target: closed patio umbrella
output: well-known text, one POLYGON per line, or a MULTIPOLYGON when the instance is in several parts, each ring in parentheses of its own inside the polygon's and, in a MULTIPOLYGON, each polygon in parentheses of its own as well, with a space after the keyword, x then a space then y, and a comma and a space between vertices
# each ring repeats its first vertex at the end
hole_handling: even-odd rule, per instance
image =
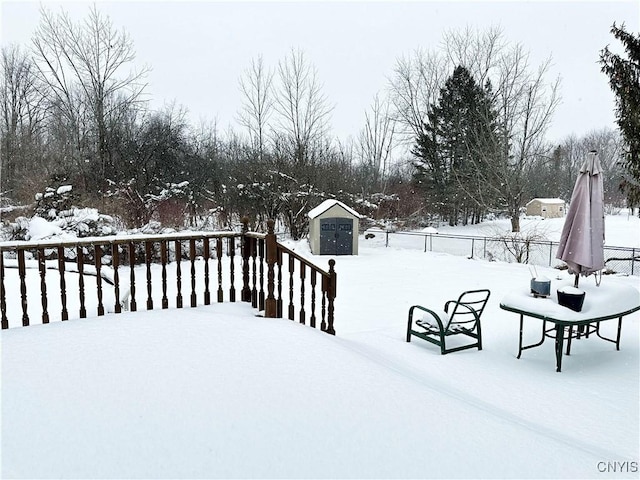
POLYGON ((574 187, 569 208, 566 217, 556 258, 563 260, 568 266, 569 272, 575 274, 575 286, 578 286, 579 275, 587 276, 604 268, 604 216, 602 168, 596 151, 590 151, 582 167, 574 187))

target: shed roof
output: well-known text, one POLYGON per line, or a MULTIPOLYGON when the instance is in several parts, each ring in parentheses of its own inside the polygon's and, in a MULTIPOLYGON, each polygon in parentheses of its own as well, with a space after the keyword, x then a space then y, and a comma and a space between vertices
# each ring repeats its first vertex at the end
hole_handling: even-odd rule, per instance
POLYGON ((531 204, 532 202, 537 201, 547 204, 563 204, 566 202, 565 201, 559 198, 535 198, 526 204, 527 206, 531 204))
POLYGON ((308 218, 315 218, 317 217, 332 207, 338 205, 352 215, 358 218, 361 218, 361 215, 354 210, 343 203, 337 200, 333 199, 329 199, 324 201, 316 207, 308 212, 308 218))

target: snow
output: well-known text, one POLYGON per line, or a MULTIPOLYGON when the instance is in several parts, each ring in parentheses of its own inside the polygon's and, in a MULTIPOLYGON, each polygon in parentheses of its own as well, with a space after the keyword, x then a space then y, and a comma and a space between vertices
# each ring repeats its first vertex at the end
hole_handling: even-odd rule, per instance
POLYGON ((529 206, 532 202, 537 201, 547 204, 563 204, 566 202, 565 201, 559 198, 534 198, 525 205, 529 206))
POLYGON ((60 195, 71 192, 73 188, 72 185, 63 185, 59 187, 58 187, 55 194, 60 195))
MULTIPOLYGON (((288 320, 259 318, 247 304, 224 303, 195 308, 144 311, 2 330, 2 478, 604 478, 637 478, 640 429, 640 311, 624 318, 620 350, 594 336, 573 342, 570 356, 564 359, 562 373, 556 373, 553 340, 526 352, 517 360, 519 316, 500 309, 500 302, 513 292, 528 291, 531 275, 527 265, 486 261, 384 245, 384 237, 360 241, 359 256, 313 257, 306 242, 287 242, 296 252, 322 267, 334 257, 338 276, 335 337, 288 320), (475 288, 490 288, 492 293, 483 316, 483 351, 469 350, 442 356, 436 347, 418 339, 405 341, 408 308, 416 303, 439 310, 445 301, 475 288)), ((580 288, 639 292, 639 277, 604 276, 599 288, 591 277, 580 279, 580 288)), ((563 271, 537 266, 538 272, 559 286, 574 279, 563 271)), ((525 343, 539 340, 541 323, 525 323, 525 343)), ((601 323, 602 334, 615 337, 616 320, 601 323)), ((604 303, 617 302, 614 292, 604 303)), ((534 299, 530 301, 552 303, 552 299, 534 299)))
MULTIPOLYGON (((605 245, 610 246, 640 248, 640 218, 625 211, 618 214, 605 215, 605 245)), ((439 233, 444 234, 485 236, 489 237, 499 234, 506 234, 511 232, 510 219, 498 219, 475 225, 456 226, 452 227, 446 224, 440 225, 438 229, 439 233)), ((565 218, 543 218, 539 216, 528 216, 520 218, 520 227, 523 234, 534 232, 541 234, 549 241, 559 241, 565 218)))
POLYGON ((317 217, 335 205, 339 206, 357 218, 361 218, 362 216, 354 210, 342 202, 334 199, 327 199, 314 208, 308 212, 308 218, 315 218, 317 217))
POLYGON ((578 288, 568 285, 566 285, 559 288, 558 289, 558 290, 564 293, 576 295, 580 295, 585 292, 584 291, 578 288))
POLYGON ((576 321, 605 317, 630 311, 640 306, 640 295, 636 287, 620 282, 618 278, 604 279, 598 287, 593 279, 586 280, 582 279, 579 289, 573 286, 573 278, 566 278, 559 281, 552 281, 550 290, 552 297, 556 297, 556 291, 577 295, 586 294, 581 312, 576 312, 559 305, 555 298, 535 298, 527 287, 512 290, 501 299, 501 303, 517 309, 532 312, 559 320, 576 321))
POLYGON ((32 217, 29 221, 29 240, 33 240, 36 241, 45 238, 53 237, 54 236, 58 236, 62 234, 62 229, 53 223, 49 222, 45 219, 35 216, 37 217, 32 217))

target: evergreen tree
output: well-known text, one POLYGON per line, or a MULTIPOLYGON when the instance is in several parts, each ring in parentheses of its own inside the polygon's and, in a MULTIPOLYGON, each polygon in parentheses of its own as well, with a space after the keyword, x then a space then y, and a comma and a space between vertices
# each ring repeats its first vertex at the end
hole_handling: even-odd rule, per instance
POLYGON ((437 105, 432 106, 424 132, 418 136, 413 154, 420 159, 414 164, 415 168, 414 180, 422 186, 431 205, 437 206, 437 213, 447 218, 451 225, 456 224, 461 217, 466 224, 470 217, 475 221, 479 220, 486 202, 481 202, 477 199, 482 195, 481 172, 486 166, 486 159, 491 155, 481 154, 496 143, 492 137, 496 129, 495 118, 489 98, 490 86, 482 87, 477 84, 466 68, 458 65, 441 90, 437 105))
POLYGON ((617 123, 621 131, 626 148, 623 164, 627 171, 628 175, 620 184, 627 197, 628 205, 632 207, 640 206, 640 35, 635 35, 626 31, 624 26, 618 27, 614 24, 610 30, 615 38, 622 41, 628 58, 612 53, 607 46, 601 53, 600 58, 602 70, 609 78, 609 83, 616 97, 616 111, 617 123))

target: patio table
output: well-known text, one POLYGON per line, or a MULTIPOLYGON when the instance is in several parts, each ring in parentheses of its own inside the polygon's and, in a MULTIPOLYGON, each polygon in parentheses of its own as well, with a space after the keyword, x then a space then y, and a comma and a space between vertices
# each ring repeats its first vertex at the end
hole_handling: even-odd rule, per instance
POLYGON ((558 304, 555 290, 561 287, 574 284, 572 280, 551 281, 551 295, 547 297, 534 297, 528 287, 512 291, 501 300, 500 308, 520 315, 520 322, 518 360, 524 350, 540 346, 548 338, 555 338, 556 371, 561 372, 564 341, 566 331, 567 343, 566 355, 570 354, 571 342, 572 338, 589 337, 593 332, 601 339, 614 343, 619 351, 622 322, 623 317, 640 310, 640 291, 629 285, 611 282, 604 278, 598 287, 591 279, 585 279, 579 288, 587 293, 580 313, 558 304), (523 326, 525 316, 542 320, 542 337, 537 343, 523 346, 523 326), (618 318, 617 334, 615 339, 603 336, 600 331, 600 322, 618 318), (547 328, 547 322, 552 323, 553 327, 547 328))

